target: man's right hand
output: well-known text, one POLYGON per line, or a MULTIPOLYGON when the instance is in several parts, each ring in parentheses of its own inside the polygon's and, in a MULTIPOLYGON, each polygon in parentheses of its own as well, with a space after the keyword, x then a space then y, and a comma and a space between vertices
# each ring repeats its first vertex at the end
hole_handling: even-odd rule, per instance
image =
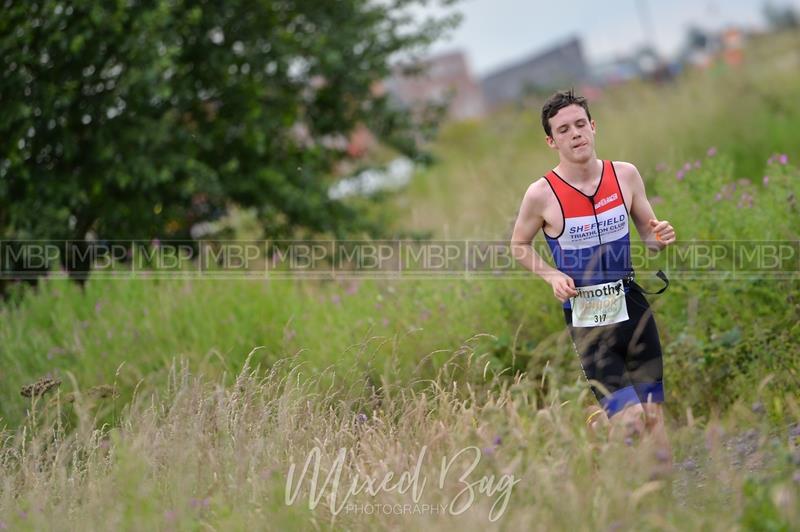
POLYGON ((571 297, 577 296, 578 294, 575 288, 574 282, 572 278, 561 272, 555 272, 549 280, 552 287, 554 295, 563 303, 567 301, 571 297))

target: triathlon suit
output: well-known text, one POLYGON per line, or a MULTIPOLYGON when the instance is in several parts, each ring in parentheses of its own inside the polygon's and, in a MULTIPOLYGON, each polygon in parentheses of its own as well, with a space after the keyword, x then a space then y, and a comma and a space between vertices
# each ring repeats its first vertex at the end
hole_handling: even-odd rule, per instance
POLYGON ((576 288, 623 280, 628 319, 613 324, 573 327, 570 299, 563 304, 564 316, 584 373, 596 397, 610 417, 631 404, 650 402, 664 402, 662 354, 657 327, 647 300, 634 280, 630 254, 629 214, 612 161, 603 161, 601 177, 595 193, 590 197, 569 184, 554 171, 550 171, 545 177, 562 208, 563 232, 553 237, 544 232, 557 268, 574 280, 576 288))

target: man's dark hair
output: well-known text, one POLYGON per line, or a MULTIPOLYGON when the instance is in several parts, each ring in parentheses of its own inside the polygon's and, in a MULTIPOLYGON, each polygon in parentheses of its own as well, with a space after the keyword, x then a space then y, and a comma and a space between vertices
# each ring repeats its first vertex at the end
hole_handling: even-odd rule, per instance
POLYGON ((550 96, 542 107, 541 119, 544 130, 548 136, 552 136, 552 132, 549 120, 554 116, 563 108, 573 104, 578 105, 585 110, 588 118, 591 122, 591 116, 586 99, 584 97, 575 95, 572 89, 568 91, 559 91, 550 96))

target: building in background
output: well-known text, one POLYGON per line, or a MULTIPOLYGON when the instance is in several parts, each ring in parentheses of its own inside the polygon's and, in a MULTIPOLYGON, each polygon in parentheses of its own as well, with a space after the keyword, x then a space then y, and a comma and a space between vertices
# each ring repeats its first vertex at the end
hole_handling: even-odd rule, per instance
POLYGON ((421 73, 414 75, 404 75, 398 66, 393 75, 386 83, 386 88, 403 105, 415 109, 427 103, 444 103, 449 100, 447 116, 454 121, 482 117, 485 112, 485 105, 480 86, 471 75, 464 53, 457 51, 429 58, 421 68, 421 73))
POLYGON ((583 53, 581 42, 578 38, 572 38, 564 43, 503 68, 483 78, 480 85, 489 108, 509 102, 517 101, 531 91, 546 91, 579 85, 589 78, 589 69, 583 53))

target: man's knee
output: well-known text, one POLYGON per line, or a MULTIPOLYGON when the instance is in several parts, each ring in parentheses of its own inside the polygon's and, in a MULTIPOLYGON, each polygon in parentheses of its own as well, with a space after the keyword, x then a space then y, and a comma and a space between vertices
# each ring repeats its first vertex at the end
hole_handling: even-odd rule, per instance
POLYGON ((664 421, 662 404, 658 403, 643 403, 644 415, 646 426, 649 429, 662 425, 664 421))
POLYGON ((643 406, 639 403, 627 406, 620 412, 616 415, 612 417, 613 421, 625 428, 625 437, 631 437, 641 435, 644 431, 646 427, 645 416, 645 412, 643 406))

